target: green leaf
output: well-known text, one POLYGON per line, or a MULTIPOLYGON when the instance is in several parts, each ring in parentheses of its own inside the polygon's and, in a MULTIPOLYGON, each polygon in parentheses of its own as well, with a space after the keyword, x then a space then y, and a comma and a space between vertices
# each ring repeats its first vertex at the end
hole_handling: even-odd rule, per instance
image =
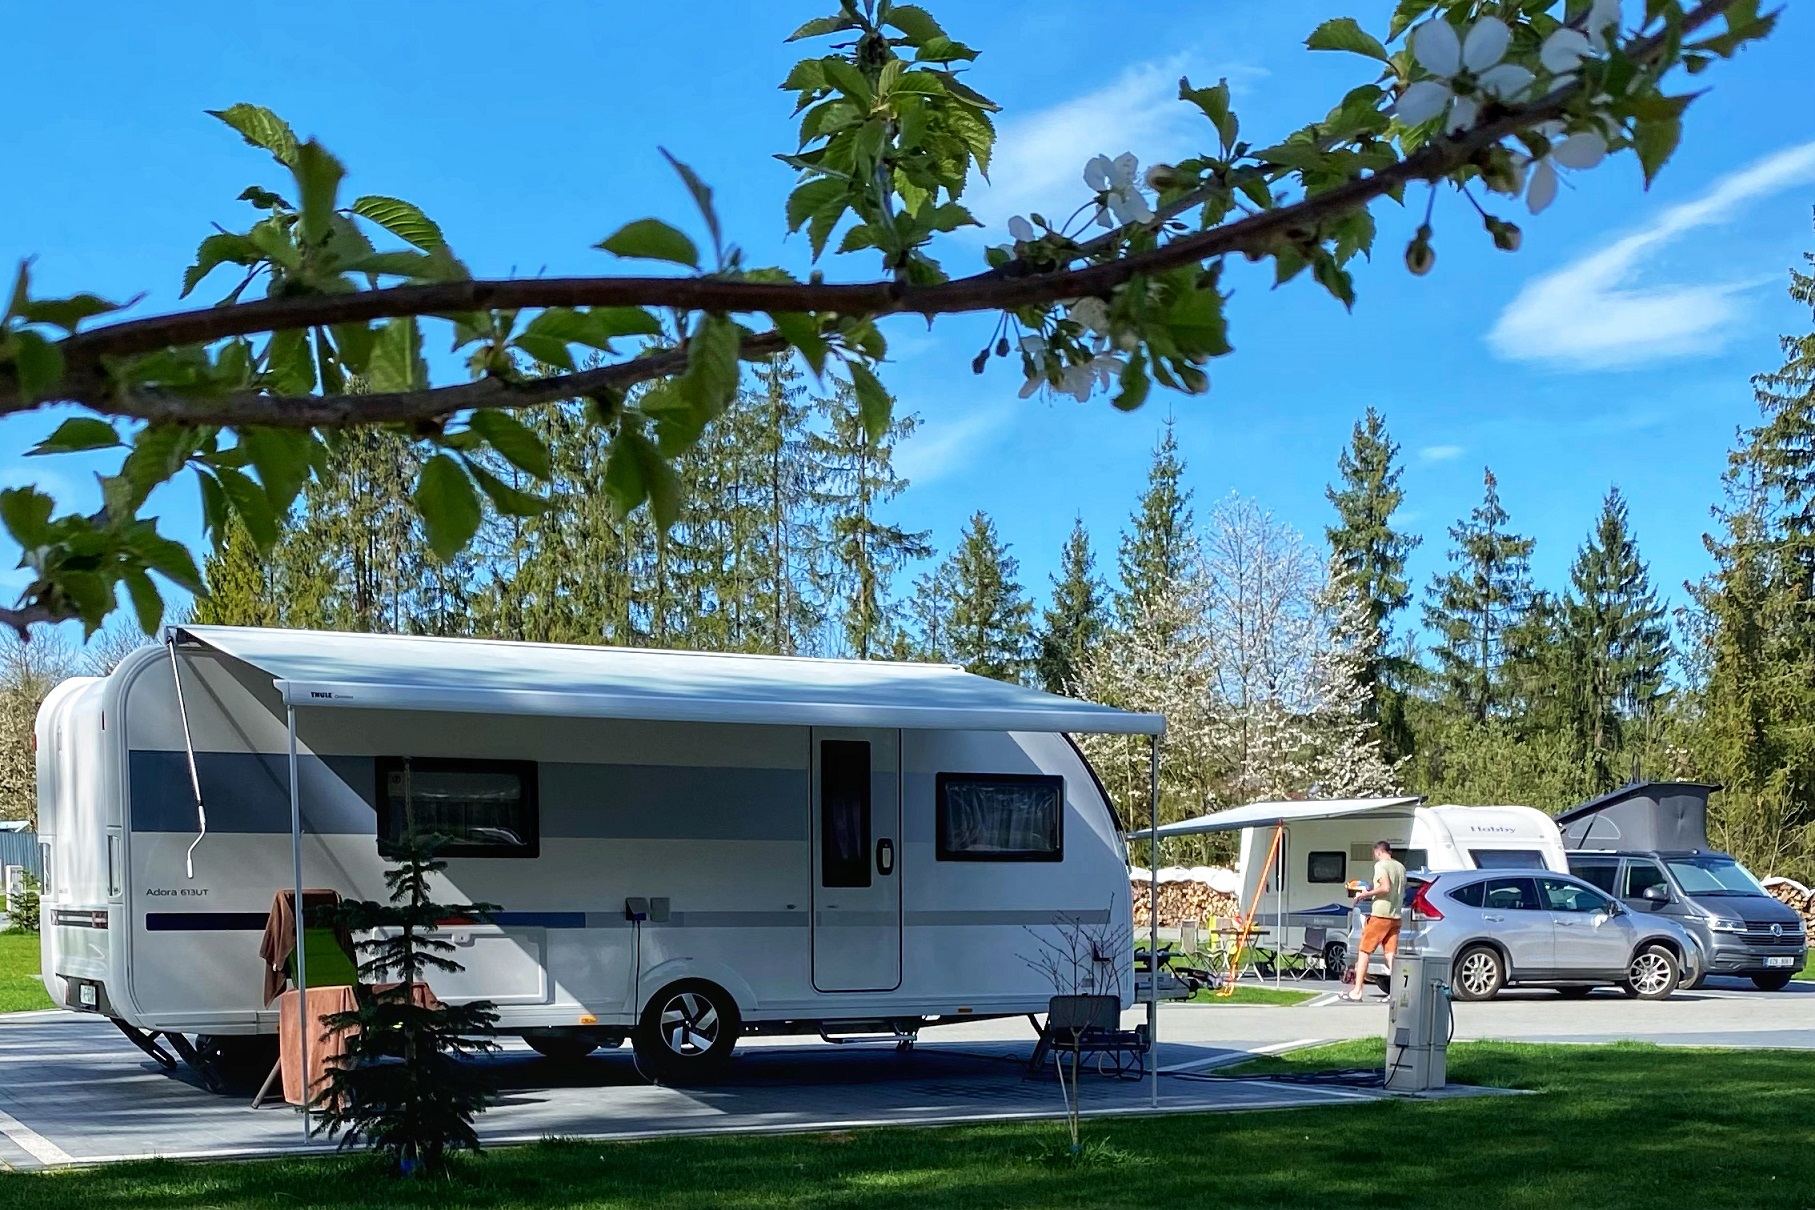
POLYGON ((208 114, 221 120, 239 132, 248 144, 270 151, 277 161, 287 167, 294 167, 298 156, 298 141, 290 126, 268 109, 245 103, 238 103, 225 110, 207 110, 208 114))
POLYGON ((897 29, 909 39, 910 43, 917 46, 947 37, 945 32, 934 18, 923 8, 908 4, 893 4, 888 9, 885 23, 897 29))
POLYGON ((660 152, 680 176, 694 200, 706 224, 716 250, 722 250, 722 238, 719 220, 714 207, 712 191, 690 167, 672 155, 664 148, 659 148, 660 152))
POLYGON ((189 550, 180 543, 158 534, 148 525, 140 532, 136 533, 129 541, 130 548, 144 560, 148 566, 188 591, 200 594, 206 591, 204 581, 189 550))
POLYGON ((737 325, 724 315, 706 314, 699 322, 687 344, 688 360, 687 368, 676 384, 681 395, 691 403, 695 415, 703 421, 716 417, 735 395, 740 375, 738 360, 740 337, 737 325))
POLYGON ((1138 349, 1133 352, 1119 377, 1120 390, 1111 401, 1118 410, 1133 411, 1143 405, 1150 391, 1151 381, 1147 373, 1145 351, 1138 349))
POLYGON ((316 372, 307 332, 303 330, 291 330, 275 333, 267 344, 265 375, 270 388, 276 395, 299 396, 311 393, 316 386, 316 372))
POLYGON ((1391 19, 1389 27, 1389 40, 1395 39, 1412 25, 1415 20, 1433 7, 1433 0, 1400 0, 1391 19))
POLYGON ((608 456, 604 479, 606 491, 619 517, 627 516, 646 500, 650 503, 651 517, 664 534, 679 519, 680 483, 671 465, 640 430, 627 424, 619 430, 608 456))
POLYGON ((275 219, 267 219, 259 222, 247 233, 247 239, 268 258, 285 269, 294 270, 300 266, 300 257, 289 229, 285 224, 275 219))
POLYGON ((26 323, 51 325, 63 329, 66 334, 74 334, 82 321, 122 309, 122 304, 114 304, 88 292, 64 299, 54 300, 39 300, 28 302, 19 313, 26 323))
POLYGON ((1362 55, 1385 63, 1389 57, 1384 47, 1376 38, 1362 29, 1353 17, 1340 17, 1323 22, 1306 40, 1307 49, 1342 51, 1362 55))
POLYGON ((819 319, 810 313, 771 313, 770 317, 776 329, 791 346, 799 351, 817 377, 822 373, 828 346, 820 331, 819 319))
POLYGON ((356 199, 351 208, 353 213, 373 221, 390 233, 427 253, 446 247, 442 230, 416 206, 403 200, 379 195, 367 195, 356 199))
POLYGON ((49 543, 52 537, 49 524, 54 507, 54 499, 32 486, 0 490, 0 519, 14 539, 27 552, 49 543))
POLYGON ((549 480, 551 473, 549 453, 541 438, 513 415, 503 410, 486 409, 474 412, 469 422, 470 427, 512 465, 540 480, 549 480))
POLYGON ((858 68, 841 59, 827 59, 822 61, 824 70, 829 84, 867 110, 874 101, 874 95, 869 81, 858 68))
POLYGON ((416 389, 427 381, 422 365, 419 329, 414 318, 393 319, 379 327, 372 351, 367 376, 370 389, 376 393, 404 392, 416 389))
POLYGON ((879 445, 887 434, 892 423, 893 399, 880 381, 868 368, 860 363, 852 362, 848 366, 857 401, 859 418, 863 429, 872 446, 879 445))
POLYGON ((805 181, 790 194, 785 208, 789 233, 796 231, 813 216, 835 205, 842 211, 849 187, 848 182, 839 178, 821 176, 805 181))
POLYGON ((293 169, 300 193, 301 234, 304 243, 313 246, 321 244, 328 235, 340 183, 345 174, 344 168, 318 141, 311 139, 299 148, 293 169))
POLYGON ((690 238, 665 222, 652 218, 630 222, 595 247, 625 258, 657 259, 698 269, 699 260, 697 247, 690 238))
POLYGON ((267 553, 275 546, 279 530, 277 518, 266 492, 247 475, 230 467, 216 466, 215 474, 233 512, 237 514, 260 552, 267 553))
POLYGON ((438 452, 424 463, 412 498, 422 519, 430 547, 443 561, 450 560, 464 548, 478 530, 482 517, 481 505, 471 480, 452 456, 438 452))
POLYGON ((127 510, 136 510, 156 487, 167 481, 182 469, 196 449, 199 435, 195 429, 172 423, 156 423, 143 428, 134 436, 131 450, 122 461, 119 480, 129 491, 120 504, 127 510))
POLYGON ((49 454, 117 447, 122 444, 112 422, 92 417, 76 417, 65 421, 49 436, 27 452, 27 456, 37 456, 49 454))
POLYGON ((254 427, 240 430, 240 442, 245 448, 250 462, 255 467, 275 513, 285 515, 309 476, 311 436, 307 432, 254 427))
POLYGON ((145 571, 136 567, 127 567, 122 574, 141 629, 146 635, 155 634, 162 620, 164 607, 162 597, 155 585, 145 571))
POLYGON ((250 186, 240 195, 238 200, 247 201, 256 208, 264 210, 289 210, 293 209, 290 203, 280 195, 258 186, 250 186))
POLYGON ((30 403, 52 397, 62 379, 65 366, 64 356, 57 344, 32 330, 15 330, 10 334, 14 343, 13 368, 22 402, 30 403))
POLYGON ((84 621, 84 637, 91 635, 98 629, 115 604, 115 599, 108 580, 97 573, 62 570, 56 579, 57 586, 75 604, 79 617, 84 621))
POLYGON ((1680 118, 1669 117, 1660 119, 1637 122, 1635 129, 1634 146, 1644 170, 1645 182, 1647 189, 1674 152, 1681 138, 1682 127, 1680 118))
POLYGON ((331 330, 334 344, 340 363, 350 373, 357 375, 366 374, 377 339, 377 332, 365 323, 350 323, 332 326, 331 330))
POLYGON ((505 516, 524 517, 538 516, 548 511, 551 505, 547 499, 520 490, 507 483, 475 461, 466 458, 466 468, 499 512, 505 516))
POLYGON ((218 233, 206 237, 198 247, 195 263, 184 272, 181 297, 187 297, 215 268, 224 263, 250 266, 265 258, 261 249, 249 236, 233 233, 218 233))
POLYGON ((840 14, 832 16, 820 17, 806 22, 784 40, 789 42, 822 36, 858 27, 857 21, 848 15, 840 14))

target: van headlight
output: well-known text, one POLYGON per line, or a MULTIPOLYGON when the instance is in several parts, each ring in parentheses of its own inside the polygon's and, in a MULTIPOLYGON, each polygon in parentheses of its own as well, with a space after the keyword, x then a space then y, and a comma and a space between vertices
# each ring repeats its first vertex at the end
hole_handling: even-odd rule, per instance
POLYGON ((1710 921, 1710 927, 1713 932, 1736 934, 1746 932, 1746 924, 1742 921, 1736 921, 1716 918, 1710 921))

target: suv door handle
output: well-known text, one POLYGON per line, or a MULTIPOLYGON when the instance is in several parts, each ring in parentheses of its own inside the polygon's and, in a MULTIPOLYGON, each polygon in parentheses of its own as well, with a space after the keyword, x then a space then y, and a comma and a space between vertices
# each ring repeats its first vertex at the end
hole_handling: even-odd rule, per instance
POLYGON ((1484 920, 1500 922, 1504 920, 1504 916, 1499 914, 1484 914, 1483 918, 1484 920))

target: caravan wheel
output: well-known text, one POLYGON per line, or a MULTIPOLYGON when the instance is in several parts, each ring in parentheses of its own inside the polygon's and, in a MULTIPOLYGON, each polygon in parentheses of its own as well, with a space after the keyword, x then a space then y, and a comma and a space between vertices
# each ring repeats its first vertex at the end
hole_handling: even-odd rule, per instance
POLYGON ((645 1076, 658 1083, 680 1085, 710 1081, 722 1075, 743 1027, 735 1001, 721 988, 705 981, 691 980, 670 985, 651 999, 642 1016, 633 1040, 638 1066, 645 1076))

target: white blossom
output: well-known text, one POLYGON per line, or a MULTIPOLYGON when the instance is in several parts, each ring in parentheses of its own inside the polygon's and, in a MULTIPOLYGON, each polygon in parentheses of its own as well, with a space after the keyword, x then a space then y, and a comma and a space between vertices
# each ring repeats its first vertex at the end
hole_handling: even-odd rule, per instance
POLYGON ((1068 311, 1069 317, 1087 332, 1104 336, 1111 335, 1111 330, 1107 304, 1099 298, 1087 297, 1070 304, 1068 311))
POLYGON ((1011 237, 1018 242, 1027 242, 1035 239, 1038 235, 1031 223, 1024 217, 1017 215, 1009 219, 1007 225, 1011 237))
POLYGON ((1394 116, 1407 125, 1418 125, 1448 111, 1444 130, 1452 132, 1474 125, 1482 96, 1504 101, 1514 99, 1529 86, 1535 76, 1523 66, 1501 62, 1510 44, 1511 32, 1504 22, 1490 15, 1476 22, 1463 37, 1443 18, 1430 20, 1413 32, 1411 44, 1415 61, 1435 78, 1412 83, 1394 105, 1394 116))
POLYGON ((1605 53, 1612 39, 1616 40, 1624 22, 1620 0, 1595 0, 1581 29, 1565 26, 1554 31, 1544 42, 1540 50, 1540 61, 1546 69, 1561 76, 1555 83, 1560 87, 1574 78, 1567 74, 1575 71, 1583 60, 1591 56, 1605 53))
POLYGON ((1141 190, 1139 182, 1138 160, 1131 151, 1111 159, 1105 155, 1094 156, 1085 164, 1083 181, 1100 196, 1095 221, 1101 227, 1152 221, 1154 212, 1141 190))
MULTIPOLYGON (((1530 166, 1530 174, 1526 198, 1529 211, 1534 214, 1540 213, 1553 202, 1559 187, 1558 167, 1579 170, 1586 170, 1598 165, 1605 156, 1607 149, 1606 139, 1598 132, 1581 132, 1556 141, 1552 132, 1541 129, 1540 133, 1553 138, 1550 151, 1530 166)), ((1521 157, 1516 163, 1522 172, 1529 162, 1521 157)))

